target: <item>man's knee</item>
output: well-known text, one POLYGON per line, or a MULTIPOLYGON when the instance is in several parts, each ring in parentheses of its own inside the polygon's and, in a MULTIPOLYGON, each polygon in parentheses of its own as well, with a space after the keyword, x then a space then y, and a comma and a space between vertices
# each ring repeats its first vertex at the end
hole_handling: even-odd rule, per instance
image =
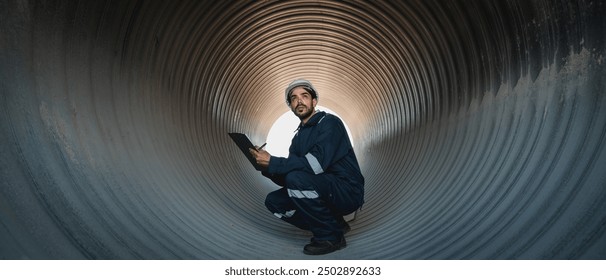
POLYGON ((285 177, 285 183, 286 187, 288 187, 299 186, 297 187, 309 185, 310 177, 314 175, 305 172, 299 171, 295 171, 288 173, 285 177))
POLYGON ((274 192, 270 193, 266 196, 265 203, 266 208, 270 210, 271 211, 273 211, 274 206, 273 201, 273 193, 274 192))
POLYGON ((317 181, 317 177, 314 182, 314 175, 309 173, 297 171, 296 172, 292 172, 286 175, 285 179, 286 181, 286 186, 289 197, 299 199, 315 199, 320 197, 320 189, 322 184, 317 181))
POLYGON ((265 206, 271 211, 276 211, 276 210, 281 207, 279 206, 285 204, 289 198, 283 190, 284 189, 280 189, 269 193, 266 197, 265 202, 265 206))

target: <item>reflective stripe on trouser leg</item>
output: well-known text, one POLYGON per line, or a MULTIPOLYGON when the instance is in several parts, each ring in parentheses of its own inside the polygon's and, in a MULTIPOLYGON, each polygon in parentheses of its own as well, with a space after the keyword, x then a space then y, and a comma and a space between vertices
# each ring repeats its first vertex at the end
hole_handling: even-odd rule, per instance
POLYGON ((315 175, 308 173, 295 171, 290 173, 285 177, 286 185, 289 195, 296 206, 297 214, 302 216, 307 222, 316 240, 335 240, 341 237, 343 233, 337 223, 331 210, 332 206, 328 204, 329 202, 330 190, 336 182, 336 177, 329 175, 315 175))
POLYGON ((307 190, 302 190, 304 191, 298 190, 288 189, 288 193, 291 198, 300 198, 314 199, 319 198, 319 194, 314 190, 311 191, 307 190))
POLYGON ((275 216, 279 218, 290 218, 295 214, 296 210, 292 210, 282 213, 274 213, 274 217, 275 216))
POLYGON ((265 201, 265 204, 268 210, 275 216, 301 229, 305 230, 309 230, 309 226, 306 221, 299 212, 295 210, 297 206, 293 202, 289 196, 286 188, 282 188, 268 194, 265 201))

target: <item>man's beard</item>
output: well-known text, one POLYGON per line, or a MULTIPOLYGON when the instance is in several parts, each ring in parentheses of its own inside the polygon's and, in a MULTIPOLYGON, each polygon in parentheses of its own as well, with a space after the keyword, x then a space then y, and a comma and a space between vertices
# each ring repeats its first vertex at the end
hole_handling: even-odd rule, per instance
POLYGON ((303 120, 310 116, 313 112, 313 108, 311 108, 311 109, 304 105, 300 105, 295 108, 294 113, 300 120, 303 120), (299 107, 303 107, 307 110, 300 111, 299 112, 299 107))

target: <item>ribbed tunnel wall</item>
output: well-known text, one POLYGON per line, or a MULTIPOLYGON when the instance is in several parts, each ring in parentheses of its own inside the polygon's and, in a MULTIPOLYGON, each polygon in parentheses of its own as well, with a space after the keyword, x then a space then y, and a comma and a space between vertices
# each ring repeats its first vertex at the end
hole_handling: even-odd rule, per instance
POLYGON ((12 259, 292 259, 309 258, 300 252, 311 236, 276 219, 263 206, 264 197, 276 187, 253 170, 226 134, 238 130, 262 144, 274 120, 288 110, 282 97, 284 87, 295 77, 310 78, 320 93, 320 104, 337 112, 350 127, 366 182, 366 204, 352 224, 346 249, 319 258, 357 259, 606 259, 606 70, 605 1, 256 1, 1 1, 0 72, 2 83, 0 101, 0 257, 12 259))

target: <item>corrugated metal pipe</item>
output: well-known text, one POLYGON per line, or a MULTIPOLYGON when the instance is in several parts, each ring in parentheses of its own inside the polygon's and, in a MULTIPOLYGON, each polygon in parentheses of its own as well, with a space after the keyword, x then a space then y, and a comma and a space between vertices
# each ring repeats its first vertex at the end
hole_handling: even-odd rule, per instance
POLYGON ((0 257, 7 259, 446 259, 606 259, 606 43, 606 3, 602 1, 198 1, 0 1, 0 257), (274 121, 287 110, 282 92, 288 83, 300 76, 312 81, 320 94, 319 104, 337 112, 349 126, 366 183, 366 204, 351 223, 352 231, 347 235, 348 247, 330 255, 310 257, 300 252, 311 236, 275 218, 263 205, 266 194, 277 187, 254 170, 226 134, 234 131, 247 133, 255 143, 263 143, 274 121))

